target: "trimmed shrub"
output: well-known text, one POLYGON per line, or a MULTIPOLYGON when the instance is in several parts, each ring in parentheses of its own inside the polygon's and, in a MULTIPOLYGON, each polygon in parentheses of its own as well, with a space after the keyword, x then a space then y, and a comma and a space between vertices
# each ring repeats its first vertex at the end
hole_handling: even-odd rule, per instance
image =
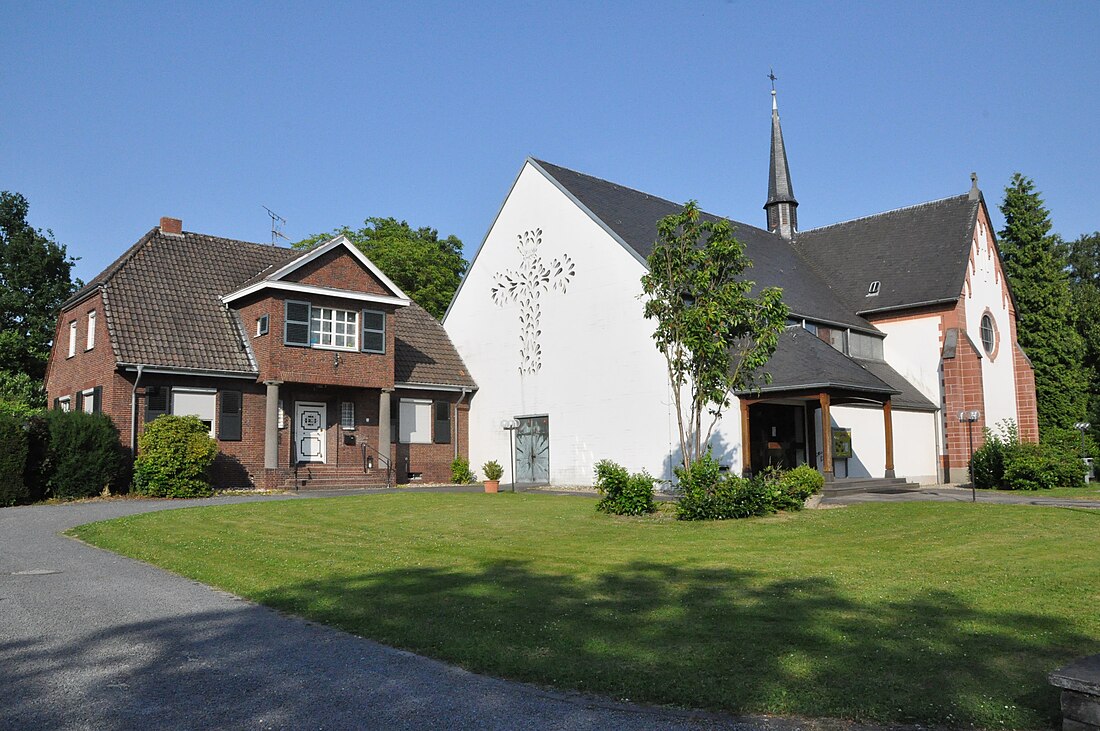
POLYGON ((475 481, 475 477, 470 468, 469 461, 464 458, 458 457, 453 460, 451 464, 451 482, 455 484, 467 484, 475 481))
POLYGON ((621 515, 639 515, 653 512, 657 509, 653 496, 654 478, 646 472, 631 474, 623 467, 609 460, 602 460, 595 465, 596 487, 599 493, 604 496, 597 505, 598 511, 621 515))
POLYGON ((54 410, 45 413, 45 421, 50 436, 43 469, 48 495, 65 500, 97 496, 114 484, 125 465, 118 431, 106 414, 90 414, 79 411, 69 412, 54 410))
POLYGON ((777 508, 787 510, 800 510, 811 496, 819 492, 824 487, 824 476, 815 469, 807 465, 801 465, 793 469, 782 473, 779 477, 780 498, 781 504, 776 504, 777 508))
POLYGON ((145 496, 183 498, 208 496, 212 494, 208 473, 217 456, 218 448, 214 439, 209 436, 209 428, 194 416, 180 416, 162 415, 147 425, 139 441, 139 451, 134 468, 134 491, 145 496))
POLYGON ((24 473, 27 461, 28 447, 27 433, 21 420, 6 414, 0 414, 0 508, 28 502, 30 495, 24 481, 24 473))
POLYGON ((1026 443, 1015 445, 1004 453, 1004 488, 1014 490, 1035 490, 1059 487, 1078 487, 1083 483, 1085 470, 1084 466, 1075 454, 1053 447, 1037 444, 1026 443))
POLYGON ((35 502, 47 499, 49 492, 48 482, 49 478, 50 431, 46 413, 41 411, 27 418, 25 423, 28 442, 28 451, 24 479, 29 494, 28 501, 35 502))
POLYGON ((482 469, 486 481, 498 481, 501 479, 503 472, 501 465, 494 459, 483 464, 482 469))
POLYGON ((710 454, 706 454, 693 465, 690 471, 678 467, 675 471, 682 494, 677 503, 677 518, 683 520, 718 520, 759 516, 775 512, 780 489, 777 482, 762 475, 748 480, 721 471, 719 463, 710 454))

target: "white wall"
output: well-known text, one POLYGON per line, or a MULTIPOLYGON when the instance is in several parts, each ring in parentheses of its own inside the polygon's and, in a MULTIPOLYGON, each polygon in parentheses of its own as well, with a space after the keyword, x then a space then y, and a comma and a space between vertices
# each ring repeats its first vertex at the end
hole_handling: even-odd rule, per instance
POLYGON ((942 393, 939 370, 941 359, 940 327, 941 319, 939 313, 924 317, 900 321, 875 322, 875 326, 888 335, 884 341, 884 358, 894 369, 922 392, 934 405, 942 405, 942 393))
MULTIPOLYGON (((893 409, 892 416, 894 447, 895 476, 924 484, 934 484, 938 482, 936 459, 937 427, 937 413, 893 409)), ((876 406, 835 406, 830 409, 833 427, 851 429, 853 457, 847 461, 848 478, 870 477, 881 478, 885 475, 885 434, 883 410, 876 406)), ((820 410, 814 409, 816 444, 821 445, 820 410)), ((819 470, 823 469, 820 448, 816 466, 819 470)), ((841 467, 834 465, 835 475, 843 477, 841 467)))
POLYGON ((994 427, 1004 419, 1017 419, 1017 410, 1013 351, 1010 326, 1010 300, 1002 281, 1003 271, 983 214, 979 214, 971 252, 967 283, 964 289, 966 326, 971 338, 983 354, 982 367, 985 419, 986 426, 994 427), (993 356, 985 352, 981 340, 981 318, 988 310, 996 324, 998 345, 993 356))
MULTIPOLYGON (((551 483, 556 484, 592 484, 592 464, 607 457, 633 470, 647 469, 654 477, 671 478, 670 457, 680 449, 664 362, 652 341, 653 324, 642 316, 641 283, 644 266, 528 161, 523 168, 470 269, 443 324, 480 389, 470 402, 470 459, 475 472, 488 459, 497 459, 505 468, 504 482, 511 481, 508 436, 500 427, 501 420, 524 415, 549 415, 551 483), (576 272, 563 292, 550 287, 536 299, 540 309, 538 342, 541 347, 541 369, 535 373, 521 373, 521 304, 494 302, 491 291, 501 272, 518 270, 523 260, 517 246, 520 235, 541 228, 543 241, 537 251, 545 266, 568 255, 576 272)), ((736 403, 725 421, 721 440, 734 469, 740 470, 740 421, 736 403)))

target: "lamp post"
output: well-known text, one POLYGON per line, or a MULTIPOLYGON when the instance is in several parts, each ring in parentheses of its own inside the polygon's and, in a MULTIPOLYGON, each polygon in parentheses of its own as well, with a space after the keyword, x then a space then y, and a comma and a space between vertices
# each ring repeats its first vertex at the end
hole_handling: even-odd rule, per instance
POLYGON ((974 474, 972 461, 974 452, 973 443, 973 434, 972 430, 973 424, 981 417, 981 412, 976 410, 969 411, 959 411, 959 421, 967 423, 968 427, 969 449, 969 456, 968 461, 969 473, 972 490, 972 502, 976 502, 976 490, 974 482, 974 474))
POLYGON ((515 431, 519 425, 517 420, 513 418, 509 418, 501 421, 501 428, 509 432, 510 452, 510 464, 511 492, 515 493, 515 466, 514 437, 515 431))
POLYGON ((1081 433, 1081 458, 1086 468, 1085 481, 1087 483, 1091 482, 1091 466, 1088 455, 1086 455, 1086 449, 1085 432, 1090 428, 1091 424, 1087 422, 1077 422, 1073 427, 1081 433))

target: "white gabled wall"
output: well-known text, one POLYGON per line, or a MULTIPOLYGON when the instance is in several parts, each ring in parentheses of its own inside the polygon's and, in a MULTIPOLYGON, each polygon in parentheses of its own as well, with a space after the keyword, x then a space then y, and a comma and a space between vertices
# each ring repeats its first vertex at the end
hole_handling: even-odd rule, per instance
POLYGON ((985 424, 994 429, 1003 419, 1017 419, 1014 359, 1010 320, 1010 300, 1007 287, 1003 281, 1004 274, 983 209, 978 216, 968 265, 967 280, 964 288, 966 328, 975 344, 981 349, 985 415, 985 424), (992 354, 985 352, 981 337, 981 319, 988 311, 996 326, 996 346, 992 354))
MULTIPOLYGON (((640 280, 645 270, 638 260, 533 164, 527 161, 479 251, 443 324, 480 389, 470 402, 470 457, 476 473, 485 461, 496 458, 505 468, 504 482, 511 481, 508 434, 499 427, 503 419, 526 415, 549 415, 551 483, 556 484, 592 484, 594 462, 609 458, 632 470, 645 469, 658 478, 670 478, 670 456, 678 450, 678 438, 664 362, 652 340, 653 323, 643 318, 640 280), (549 286, 537 299, 540 310, 538 342, 541 347, 541 369, 535 373, 521 373, 521 303, 495 304, 491 292, 499 274, 520 269, 522 258, 516 244, 526 231, 542 231, 539 253, 545 266, 569 256, 575 271, 564 292, 549 286)), ((735 402, 719 439, 732 469, 740 470, 740 422, 735 402)))

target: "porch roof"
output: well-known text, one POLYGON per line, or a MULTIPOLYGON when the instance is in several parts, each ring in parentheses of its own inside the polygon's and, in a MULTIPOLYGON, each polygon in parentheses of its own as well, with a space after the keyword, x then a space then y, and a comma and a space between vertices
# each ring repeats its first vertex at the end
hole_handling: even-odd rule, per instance
MULTIPOLYGON (((882 402, 903 392, 889 384, 866 367, 838 351, 809 332, 799 327, 792 327, 782 333, 775 352, 764 369, 771 377, 771 383, 759 385, 756 389, 738 392, 738 396, 750 398, 763 396, 778 397, 782 394, 802 393, 815 391, 865 395, 873 400, 882 402)), ((884 363, 880 363, 899 379, 905 380, 884 363)))

